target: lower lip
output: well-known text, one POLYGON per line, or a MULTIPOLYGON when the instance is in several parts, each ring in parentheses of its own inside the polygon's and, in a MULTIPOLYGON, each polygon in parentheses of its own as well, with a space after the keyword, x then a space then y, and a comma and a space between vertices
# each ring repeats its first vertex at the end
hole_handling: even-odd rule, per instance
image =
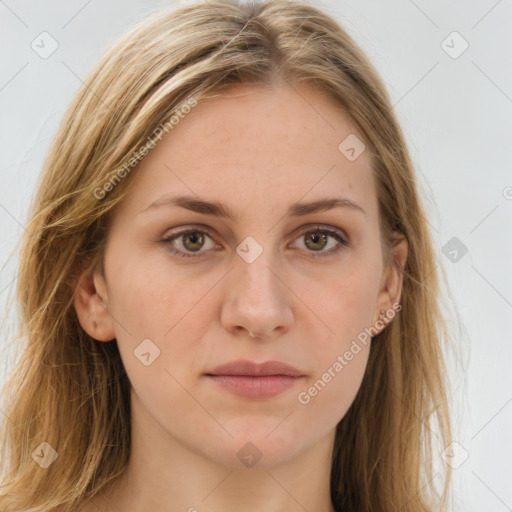
POLYGON ((282 375, 256 376, 224 375, 209 375, 209 377, 221 386, 226 390, 231 392, 236 395, 255 399, 271 398, 293 387, 303 377, 298 377, 282 375))

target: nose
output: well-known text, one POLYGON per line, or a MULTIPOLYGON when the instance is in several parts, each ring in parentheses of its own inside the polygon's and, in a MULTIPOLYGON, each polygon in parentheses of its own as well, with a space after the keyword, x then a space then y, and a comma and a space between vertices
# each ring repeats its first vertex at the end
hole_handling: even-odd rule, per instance
POLYGON ((248 263, 241 258, 235 262, 235 268, 229 274, 223 285, 227 287, 221 313, 221 323, 227 331, 237 336, 244 332, 253 338, 264 340, 273 339, 287 332, 292 324, 294 317, 291 302, 293 295, 277 268, 264 251, 254 262, 248 263))

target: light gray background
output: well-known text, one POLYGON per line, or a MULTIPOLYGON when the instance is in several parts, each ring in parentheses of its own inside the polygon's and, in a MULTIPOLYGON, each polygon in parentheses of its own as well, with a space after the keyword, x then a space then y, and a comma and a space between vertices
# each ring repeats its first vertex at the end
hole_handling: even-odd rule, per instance
MULTIPOLYGON (((512 56, 511 49, 512 7, 510 1, 453 2, 409 0, 383 1, 319 1, 315 3, 333 14, 369 55, 387 84, 397 115, 405 131, 422 188, 440 264, 445 267, 464 328, 452 341, 461 350, 460 364, 450 355, 450 373, 453 389, 454 437, 460 445, 455 446, 454 497, 453 510, 469 512, 500 512, 512 509, 512 385, 511 368, 512 256, 512 177, 509 151, 512 140, 512 56), (457 58, 453 58, 441 47, 444 40, 456 53, 462 43, 449 34, 456 30, 470 46, 457 58), (456 263, 448 257, 452 247, 443 248, 454 236, 469 249, 462 257, 459 248, 456 263)), ((5 264, 0 275, 0 307, 12 302, 16 280, 16 251, 12 260, 6 260, 26 222, 26 213, 44 157, 68 103, 107 45, 129 25, 156 10, 173 4, 169 1, 117 0, 108 2, 95 0, 59 0, 42 4, 33 0, 0 0, 0 102, 1 114, 0 135, 0 264, 5 264), (49 32, 60 46, 48 59, 42 59, 30 46, 43 30, 49 32)), ((11 338, 6 329, 1 336, 2 347, 11 338)), ((2 362, 8 361, 5 349, 1 354, 2 362)))

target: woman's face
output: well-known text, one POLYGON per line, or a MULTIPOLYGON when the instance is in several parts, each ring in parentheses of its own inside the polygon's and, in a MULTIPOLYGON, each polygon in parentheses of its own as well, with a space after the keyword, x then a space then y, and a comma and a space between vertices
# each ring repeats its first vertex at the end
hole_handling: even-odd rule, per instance
POLYGON ((381 309, 389 310, 397 297, 399 280, 384 273, 378 218, 378 204, 370 160, 360 144, 362 137, 333 100, 310 86, 234 87, 228 96, 199 103, 154 147, 134 171, 138 179, 113 216, 104 261, 104 277, 94 273, 95 294, 86 306, 87 299, 75 301, 82 326, 98 341, 116 340, 132 386, 132 419, 141 429, 210 460, 232 467, 250 466, 271 467, 299 456, 319 443, 334 440, 334 429, 350 407, 360 386, 368 358, 371 338, 363 332, 377 323, 381 309), (221 365, 240 360, 258 363, 277 361, 294 367, 298 376, 278 377, 282 369, 268 369, 275 377, 256 377, 232 376, 237 370, 215 370, 221 365), (314 208, 306 205, 336 199, 341 206, 314 208))

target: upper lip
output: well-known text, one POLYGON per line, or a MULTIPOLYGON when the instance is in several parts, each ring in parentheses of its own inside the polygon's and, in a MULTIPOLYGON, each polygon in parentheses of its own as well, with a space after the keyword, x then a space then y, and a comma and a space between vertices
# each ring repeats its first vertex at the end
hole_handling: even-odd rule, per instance
POLYGON ((283 362, 277 361, 267 361, 262 363, 258 363, 248 360, 237 360, 218 366, 205 375, 237 375, 258 376, 281 375, 298 377, 305 375, 296 368, 283 362))

